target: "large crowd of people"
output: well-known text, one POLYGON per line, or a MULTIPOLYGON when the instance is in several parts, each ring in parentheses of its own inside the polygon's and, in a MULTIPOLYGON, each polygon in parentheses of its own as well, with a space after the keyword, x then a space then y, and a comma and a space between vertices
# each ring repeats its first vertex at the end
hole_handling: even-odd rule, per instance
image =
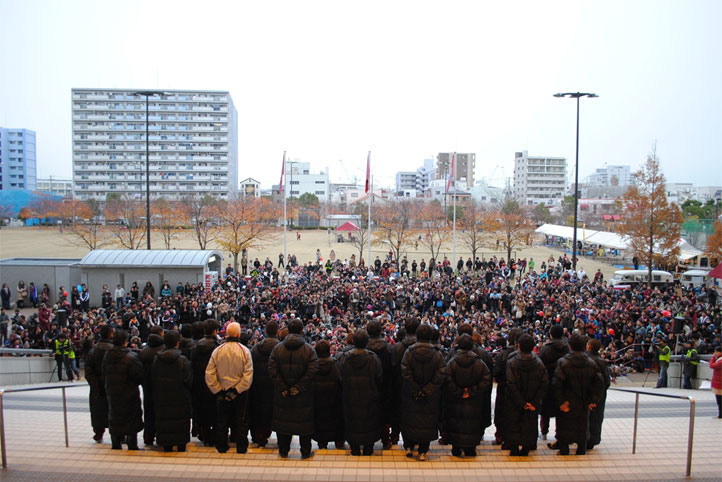
POLYGON ((660 371, 658 386, 666 386, 666 367, 673 352, 685 357, 685 384, 694 379, 699 354, 711 353, 720 343, 721 312, 714 289, 689 289, 673 283, 617 289, 607 284, 601 272, 589 276, 581 268, 574 272, 566 255, 541 261, 490 259, 400 261, 377 259, 367 266, 352 259, 298 264, 293 256, 275 266, 270 260, 249 262, 244 252, 244 269, 236 273, 230 265, 210 290, 188 283, 169 286, 102 287, 101 306, 89 306, 89 288, 83 285, 59 292, 57 305, 49 306, 43 288, 32 301, 40 307, 28 320, 18 310, 10 316, 9 293, 3 294, 0 333, 6 346, 54 349, 59 376, 78 377, 76 358, 85 360, 85 376, 91 386, 91 411, 96 441, 109 426, 113 447, 137 448, 136 434, 143 430, 144 443, 183 450, 192 436, 222 452, 228 451, 228 429, 238 452, 246 452, 248 431, 254 444, 264 446, 272 430, 277 433, 280 456, 287 456, 292 434, 300 436, 302 457, 312 456, 311 439, 320 446, 349 444, 353 455, 370 454, 377 440, 388 448, 402 437, 408 455, 424 460, 431 440, 451 444, 454 456, 473 455, 493 417, 496 432, 492 439, 518 456, 535 449, 539 429, 546 440, 551 416, 557 418, 555 447, 563 454, 575 443, 578 455, 600 443, 605 391, 611 379, 627 370, 660 371), (491 399, 493 381, 498 382, 494 404, 491 399))

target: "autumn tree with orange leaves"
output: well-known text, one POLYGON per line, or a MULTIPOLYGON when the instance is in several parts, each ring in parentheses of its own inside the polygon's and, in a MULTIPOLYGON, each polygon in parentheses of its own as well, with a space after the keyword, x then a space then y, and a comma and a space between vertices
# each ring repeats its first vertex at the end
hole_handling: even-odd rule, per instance
POLYGON ((250 196, 233 196, 226 200, 219 201, 215 207, 215 215, 222 227, 216 239, 217 244, 232 254, 234 271, 238 273, 238 257, 242 250, 259 246, 271 233, 274 225, 278 218, 278 210, 269 199, 257 198, 250 196))
POLYGON ((152 226, 159 231, 163 240, 166 249, 171 249, 171 245, 173 240, 178 238, 180 230, 179 228, 183 223, 183 218, 178 201, 170 201, 163 198, 153 200, 151 207, 152 218, 153 220, 152 226))
POLYGON ((629 243, 631 251, 648 267, 648 285, 651 286, 653 268, 676 264, 679 253, 680 226, 683 220, 682 212, 678 205, 668 202, 665 190, 666 180, 661 170, 655 147, 649 155, 644 166, 634 174, 636 184, 629 187, 619 202, 623 213, 621 222, 617 225, 619 234, 624 235, 629 243))
POLYGON ((82 247, 86 247, 91 250, 99 249, 107 244, 109 240, 102 228, 99 218, 100 210, 97 202, 90 200, 86 201, 72 200, 65 200, 61 204, 57 213, 58 217, 62 219, 65 226, 64 234, 70 235, 71 243, 82 247))
POLYGON ((501 243, 506 250, 507 254, 507 261, 511 258, 513 249, 527 245, 534 228, 532 221, 525 215, 517 201, 508 197, 498 206, 498 209, 490 212, 485 216, 484 223, 488 231, 497 233, 495 234, 501 238, 501 243))
POLYGON ((706 246, 706 254, 710 257, 712 262, 710 265, 714 267, 722 261, 722 220, 716 220, 714 224, 714 230, 712 234, 708 236, 706 246))
POLYGON ((215 240, 220 232, 220 227, 217 221, 213 219, 215 214, 218 201, 209 195, 200 196, 198 195, 190 195, 183 198, 180 202, 180 213, 182 214, 185 224, 192 226, 194 236, 201 250, 205 250, 209 244, 215 240))
POLYGON ((475 260, 479 251, 488 243, 489 234, 489 230, 497 227, 496 223, 489 225, 487 217, 489 213, 479 202, 472 200, 463 205, 462 215, 457 220, 457 232, 462 242, 471 252, 472 256, 472 260, 475 260))
POLYGON ((392 200, 376 208, 374 216, 373 244, 379 245, 388 246, 393 255, 394 259, 399 260, 404 252, 406 247, 410 245, 416 232, 414 224, 414 220, 418 211, 416 202, 406 199, 392 200))

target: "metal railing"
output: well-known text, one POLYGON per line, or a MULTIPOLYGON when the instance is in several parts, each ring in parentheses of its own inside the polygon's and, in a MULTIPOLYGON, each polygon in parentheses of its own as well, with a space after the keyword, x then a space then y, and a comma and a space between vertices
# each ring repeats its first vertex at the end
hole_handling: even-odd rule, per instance
POLYGON ((31 356, 42 356, 46 355, 49 356, 54 355, 54 351, 49 349, 36 349, 14 348, 0 348, 0 355, 8 355, 31 356))
POLYGON ((617 388, 612 387, 608 390, 631 393, 635 393, 635 406, 633 432, 632 454, 636 454, 636 449, 639 403, 639 395, 645 395, 682 400, 688 400, 690 404, 689 422, 686 469, 686 476, 690 477, 691 471, 694 430, 694 425, 696 402, 693 396, 667 394, 663 393, 655 393, 644 391, 631 389, 617 388))
POLYGON ((67 409, 66 392, 66 388, 85 386, 84 384, 70 385, 57 383, 55 384, 34 386, 11 388, 0 388, 0 442, 2 446, 1 450, 2 464, 2 469, 7 469, 6 439, 5 434, 4 407, 4 398, 5 394, 10 393, 57 389, 62 389, 63 411, 64 424, 65 444, 68 448, 69 446, 67 409))

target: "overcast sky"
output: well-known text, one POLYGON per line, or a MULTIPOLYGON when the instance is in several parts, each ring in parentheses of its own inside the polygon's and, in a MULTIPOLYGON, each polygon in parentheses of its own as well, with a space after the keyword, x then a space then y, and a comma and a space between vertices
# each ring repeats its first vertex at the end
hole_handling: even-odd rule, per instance
POLYGON ((654 142, 668 181, 722 186, 722 3, 718 0, 521 2, 281 1, 56 1, 0 0, 0 126, 30 128, 37 132, 38 175, 71 177, 71 87, 230 90, 239 115, 239 179, 255 177, 265 188, 278 181, 283 150, 292 158, 311 162, 313 171, 330 168, 332 182, 365 176, 366 151, 371 150, 375 184, 391 186, 396 170, 414 170, 439 151, 476 152, 476 175, 500 186, 513 172, 514 151, 528 150, 530 155, 566 156, 572 176, 575 150, 575 101, 551 97, 555 92, 578 91, 596 92, 600 98, 581 100, 580 177, 607 163, 640 166, 654 142))

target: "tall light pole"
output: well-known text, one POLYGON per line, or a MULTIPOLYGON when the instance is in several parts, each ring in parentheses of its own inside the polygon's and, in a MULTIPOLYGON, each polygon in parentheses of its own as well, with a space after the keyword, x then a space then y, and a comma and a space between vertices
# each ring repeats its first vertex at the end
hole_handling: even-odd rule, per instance
POLYGON ((580 106, 579 98, 584 97, 596 98, 599 95, 592 93, 570 92, 568 93, 560 93, 554 94, 554 97, 567 97, 576 99, 577 114, 576 119, 576 152, 575 167, 574 198, 574 214, 572 263, 574 271, 576 272, 577 248, 577 235, 578 213, 578 197, 579 193, 578 182, 579 160, 579 104, 580 106))
POLYGON ((166 93, 162 91, 138 91, 131 94, 130 95, 136 96, 145 96, 146 117, 145 122, 146 134, 145 138, 146 142, 146 227, 147 249, 151 250, 151 229, 150 204, 149 157, 149 96, 162 96, 166 93))

